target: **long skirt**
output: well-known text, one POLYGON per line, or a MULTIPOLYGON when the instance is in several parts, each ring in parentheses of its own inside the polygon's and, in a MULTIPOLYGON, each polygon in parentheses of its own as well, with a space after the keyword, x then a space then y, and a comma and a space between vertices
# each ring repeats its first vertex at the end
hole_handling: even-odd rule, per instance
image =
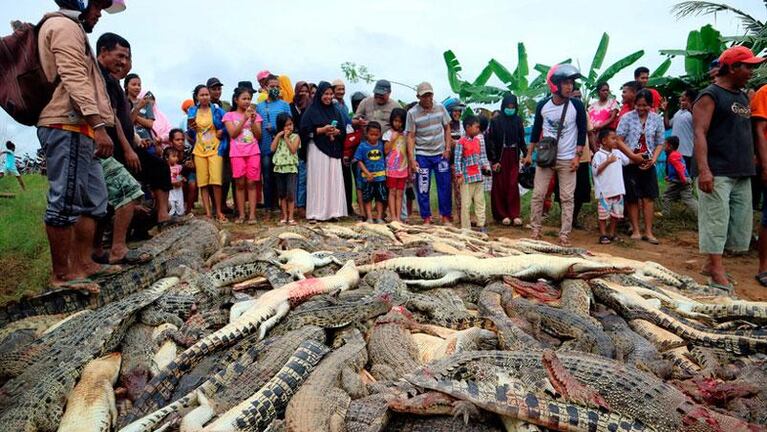
POLYGON ((506 218, 512 219, 520 217, 520 199, 518 183, 519 167, 518 149, 514 148, 504 148, 502 152, 500 164, 501 164, 501 171, 493 174, 491 194, 491 204, 493 219, 496 221, 501 221, 506 218))
POLYGON ((341 159, 330 158, 317 147, 311 140, 307 149, 307 194, 306 219, 322 221, 336 218, 348 216, 341 159))

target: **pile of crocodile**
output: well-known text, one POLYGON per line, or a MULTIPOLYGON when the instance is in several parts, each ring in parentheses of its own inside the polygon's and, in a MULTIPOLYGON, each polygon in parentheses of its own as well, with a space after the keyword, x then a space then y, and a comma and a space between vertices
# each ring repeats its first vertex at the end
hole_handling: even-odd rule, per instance
POLYGON ((496 238, 455 228, 372 224, 260 228, 257 237, 235 240, 208 221, 194 219, 166 230, 129 253, 129 264, 121 273, 98 281, 99 291, 54 291, 2 306, 0 318, 0 431, 352 431, 665 431, 726 432, 767 430, 767 303, 739 300, 730 292, 720 292, 656 263, 631 260, 527 239, 496 238))

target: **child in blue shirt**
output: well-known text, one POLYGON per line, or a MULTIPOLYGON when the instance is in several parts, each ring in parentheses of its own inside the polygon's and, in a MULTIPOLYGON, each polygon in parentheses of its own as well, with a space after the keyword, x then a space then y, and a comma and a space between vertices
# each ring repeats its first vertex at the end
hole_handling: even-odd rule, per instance
POLYGON ((5 162, 2 167, 0 171, 0 179, 5 175, 10 175, 15 176, 20 185, 21 189, 25 191, 25 185, 21 176, 16 166, 15 155, 14 153, 15 149, 15 144, 10 141, 6 141, 6 150, 3 150, 0 154, 5 154, 5 162))
POLYGON ((353 163, 357 163, 361 171, 363 180, 362 191, 365 214, 368 223, 373 223, 372 208, 371 202, 375 199, 377 215, 376 223, 383 223, 384 206, 387 200, 388 194, 386 186, 386 161, 384 144, 381 140, 382 132, 381 125, 377 122, 371 120, 365 128, 365 138, 358 147, 353 158, 353 163))

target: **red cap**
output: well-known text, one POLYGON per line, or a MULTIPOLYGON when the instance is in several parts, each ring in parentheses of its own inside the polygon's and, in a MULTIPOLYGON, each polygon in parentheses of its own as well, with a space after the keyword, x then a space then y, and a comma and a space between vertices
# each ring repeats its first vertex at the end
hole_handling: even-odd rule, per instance
POLYGON ((731 65, 735 63, 754 64, 758 64, 764 62, 766 58, 754 56, 751 50, 743 46, 735 46, 726 50, 720 55, 719 60, 720 64, 725 65, 731 65))

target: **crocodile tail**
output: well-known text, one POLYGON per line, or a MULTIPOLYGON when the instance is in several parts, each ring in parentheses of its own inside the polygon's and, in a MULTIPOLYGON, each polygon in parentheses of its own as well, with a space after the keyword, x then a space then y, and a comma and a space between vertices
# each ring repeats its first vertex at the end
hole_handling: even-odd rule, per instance
POLYGON ((197 391, 192 391, 192 392, 168 405, 153 412, 121 428, 118 432, 147 432, 152 430, 169 415, 182 409, 191 407, 193 405, 197 404, 197 391))
POLYGON ((87 308, 93 306, 94 300, 94 296, 84 292, 71 290, 51 292, 10 302, 0 307, 0 327, 3 327, 13 322, 29 317, 41 315, 49 315, 76 312, 87 308))

